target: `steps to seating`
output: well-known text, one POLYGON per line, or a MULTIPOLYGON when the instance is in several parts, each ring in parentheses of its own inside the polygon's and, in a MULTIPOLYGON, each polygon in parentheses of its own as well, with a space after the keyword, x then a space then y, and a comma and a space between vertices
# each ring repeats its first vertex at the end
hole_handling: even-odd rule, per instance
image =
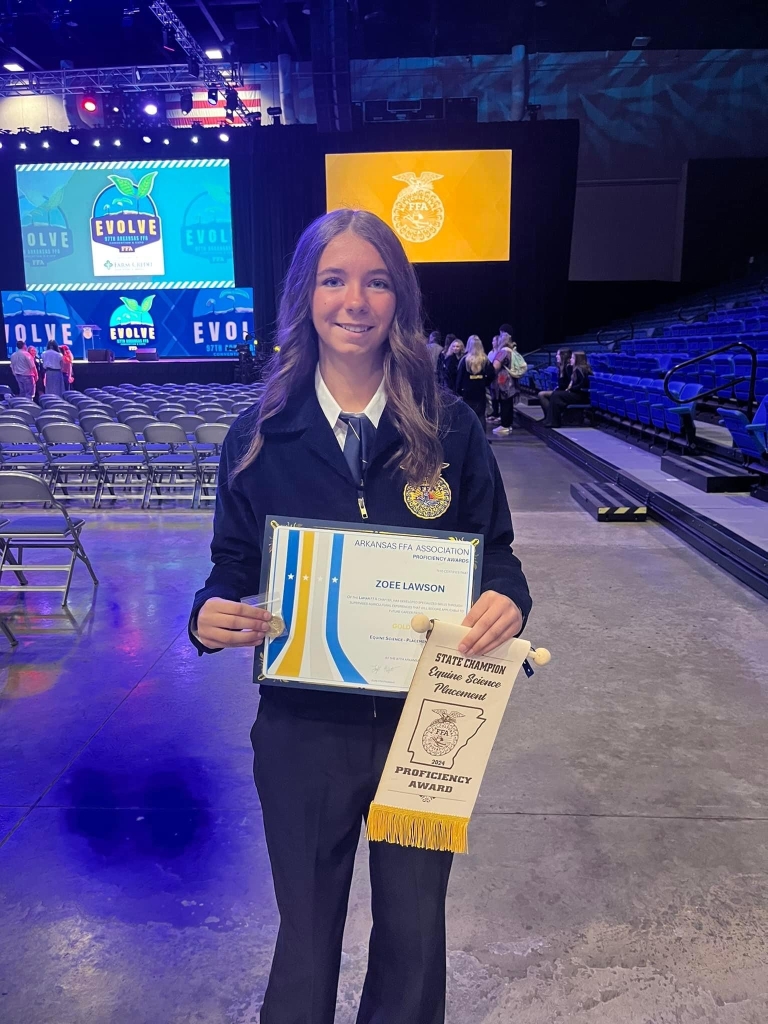
POLYGON ((647 518, 647 505, 638 504, 637 500, 621 488, 609 483, 588 482, 583 484, 572 484, 570 490, 571 495, 581 507, 585 509, 597 522, 644 522, 647 518))
POLYGON ((736 464, 705 456, 698 457, 668 454, 661 458, 661 470, 706 493, 750 492, 759 481, 759 477, 736 464))

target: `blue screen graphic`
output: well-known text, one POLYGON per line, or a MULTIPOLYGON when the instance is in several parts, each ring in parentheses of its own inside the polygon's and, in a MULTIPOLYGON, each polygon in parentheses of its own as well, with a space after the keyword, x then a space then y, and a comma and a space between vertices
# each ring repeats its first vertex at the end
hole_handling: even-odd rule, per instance
POLYGON ((234 287, 229 161, 225 159, 194 160, 112 161, 93 163, 59 163, 16 165, 16 177, 23 242, 26 288, 31 291, 221 288, 234 287))
POLYGON ((9 358, 19 339, 44 351, 48 341, 67 344, 76 360, 86 358, 89 349, 111 349, 117 359, 134 357, 135 352, 143 347, 155 348, 160 358, 194 358, 235 357, 235 346, 254 331, 253 294, 250 288, 210 288, 111 291, 1 291, 5 332, 5 358, 9 358))

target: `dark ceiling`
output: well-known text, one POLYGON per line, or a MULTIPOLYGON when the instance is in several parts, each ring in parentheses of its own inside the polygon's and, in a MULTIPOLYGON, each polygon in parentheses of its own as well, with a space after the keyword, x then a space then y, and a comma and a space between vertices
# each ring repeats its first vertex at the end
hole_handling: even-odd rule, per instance
MULTIPOLYGON (((627 50, 636 35, 650 36, 651 49, 768 48, 768 2, 759 0, 543 0, 349 0, 350 57, 369 58, 508 53, 515 44, 525 43, 531 52, 627 50)), ((21 54, 46 69, 59 68, 61 60, 71 60, 76 68, 183 62, 186 57, 172 38, 164 40, 160 24, 149 11, 147 0, 0 0, 0 57, 17 59, 28 68, 21 54)), ((263 0, 259 3, 236 0, 171 0, 174 10, 202 46, 219 45, 221 35, 233 59, 246 63, 273 60, 278 52, 288 52, 301 61, 311 59, 309 5, 323 0, 263 0)))

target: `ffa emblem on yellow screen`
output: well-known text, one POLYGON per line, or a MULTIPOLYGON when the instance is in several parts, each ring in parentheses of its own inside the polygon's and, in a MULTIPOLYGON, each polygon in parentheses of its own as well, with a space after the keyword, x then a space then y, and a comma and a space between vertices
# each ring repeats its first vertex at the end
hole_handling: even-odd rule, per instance
POLYGON ((435 485, 423 484, 419 486, 407 484, 404 490, 404 500, 407 507, 413 514, 422 519, 434 519, 440 517, 449 508, 452 498, 450 487, 444 477, 440 477, 435 485))
POLYGON ((434 192, 433 183, 444 175, 429 171, 422 172, 418 178, 414 172, 409 171, 393 176, 394 180, 406 181, 407 185, 397 196, 392 209, 392 223, 397 234, 407 241, 415 243, 427 242, 435 237, 443 227, 445 216, 444 206, 439 196, 434 192))

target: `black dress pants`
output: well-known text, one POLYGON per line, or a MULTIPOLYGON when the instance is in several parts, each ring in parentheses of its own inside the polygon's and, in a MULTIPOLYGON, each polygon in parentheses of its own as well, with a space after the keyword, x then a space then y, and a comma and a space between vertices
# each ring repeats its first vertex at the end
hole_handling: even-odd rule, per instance
POLYGON ((551 398, 549 409, 543 425, 559 428, 562 424, 562 417, 565 410, 569 405, 589 403, 589 392, 585 391, 577 391, 559 390, 554 392, 551 398))
POLYGON ((484 396, 481 400, 475 400, 463 399, 466 403, 479 419, 484 431, 486 428, 486 400, 484 396))
MULTIPOLYGON (((353 714, 325 714, 315 709, 309 717, 268 694, 266 685, 252 734, 255 780, 260 799, 280 922, 272 966, 260 1018, 262 1024, 333 1024, 344 928, 354 861, 362 823, 373 798, 403 705, 397 699, 344 696, 355 704, 353 714)), ((445 1011, 446 958, 445 941, 445 898, 453 855, 377 842, 371 843, 369 860, 373 924, 370 938, 368 967, 356 1024, 443 1024, 445 1011)))

